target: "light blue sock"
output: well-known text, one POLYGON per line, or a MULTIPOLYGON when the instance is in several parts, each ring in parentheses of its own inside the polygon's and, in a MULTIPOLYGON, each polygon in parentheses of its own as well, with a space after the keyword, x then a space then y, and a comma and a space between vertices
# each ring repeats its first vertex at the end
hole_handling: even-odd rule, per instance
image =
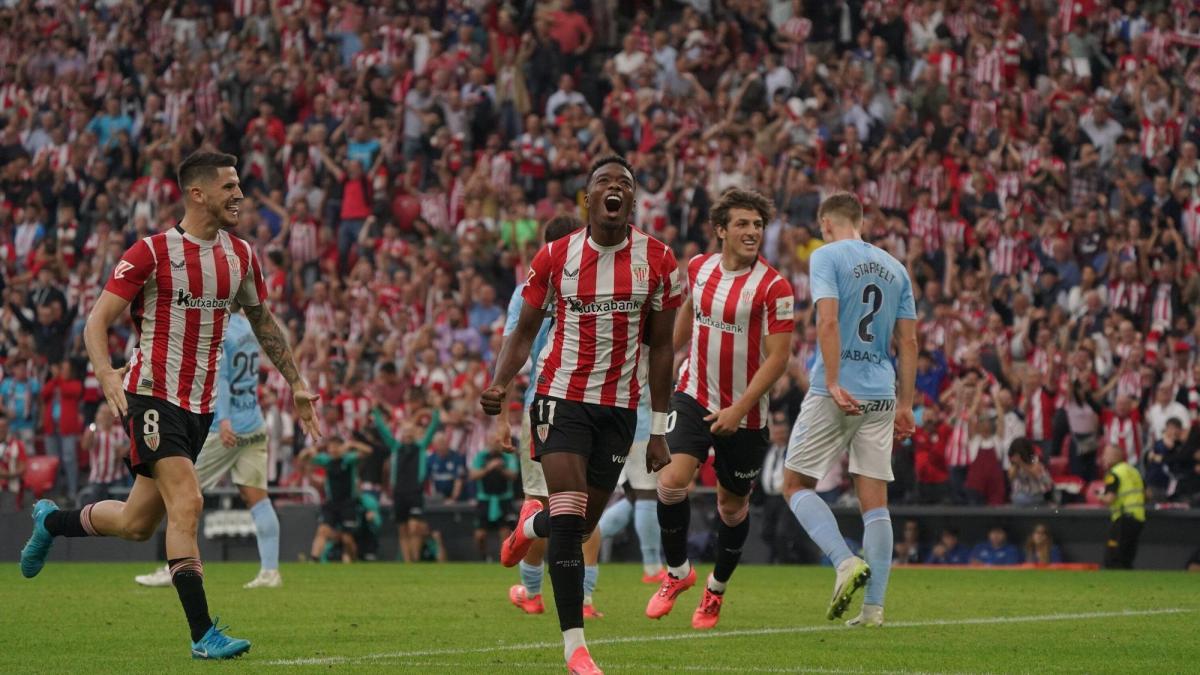
POLYGON ((893 553, 893 531, 889 512, 886 506, 868 511, 863 514, 864 530, 864 557, 871 570, 871 575, 866 586, 864 600, 865 604, 883 606, 893 553))
POLYGON ((628 499, 623 499, 607 508, 604 512, 599 522, 600 533, 603 538, 609 538, 618 534, 628 526, 633 512, 633 506, 628 499))
POLYGON ((657 501, 652 499, 645 499, 634 502, 634 524, 639 540, 643 560, 644 570, 647 574, 652 574, 661 569, 662 562, 661 545, 661 530, 658 519, 657 510, 657 501))
POLYGON ((590 566, 585 566, 585 572, 583 585, 585 604, 588 604, 591 599, 597 583, 599 572, 599 568, 597 564, 590 566))
POLYGON ((544 569, 544 565, 531 565, 522 560, 519 564, 521 579, 529 597, 540 595, 542 591, 544 569))
POLYGON ((805 531, 830 560, 835 568, 853 555, 840 533, 836 520, 829 507, 814 491, 805 489, 795 493, 789 502, 790 508, 805 531))
POLYGON ((277 516, 269 497, 256 503, 250 510, 255 525, 257 537, 257 545, 260 557, 261 569, 266 570, 278 570, 280 528, 277 516))

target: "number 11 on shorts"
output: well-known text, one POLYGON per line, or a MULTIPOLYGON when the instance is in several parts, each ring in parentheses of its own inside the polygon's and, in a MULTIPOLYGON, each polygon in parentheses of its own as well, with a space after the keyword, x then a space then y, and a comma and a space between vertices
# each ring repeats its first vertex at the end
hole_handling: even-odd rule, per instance
POLYGON ((540 421, 549 425, 553 425, 556 405, 556 401, 552 400, 538 399, 539 417, 540 421))

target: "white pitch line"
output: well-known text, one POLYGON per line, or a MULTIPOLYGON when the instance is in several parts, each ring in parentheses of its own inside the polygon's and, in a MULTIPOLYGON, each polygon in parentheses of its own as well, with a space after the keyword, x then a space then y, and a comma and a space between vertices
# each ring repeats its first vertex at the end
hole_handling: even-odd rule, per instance
MULTIPOLYGON (((989 625, 1127 617, 1136 617, 1188 613, 1194 610, 1182 608, 1166 608, 1153 610, 1128 610, 1101 612, 1067 613, 1004 617, 986 617, 899 622, 889 622, 885 629, 973 625, 989 625)), ((439 656, 460 655, 556 648, 561 648, 561 643, 556 641, 498 645, 487 647, 440 649, 388 652, 355 656, 337 656, 274 660, 263 663, 278 666, 331 665, 359 662, 439 656)), ((677 634, 615 637, 588 640, 590 646, 614 644, 647 643, 657 642, 787 634, 803 634, 847 630, 851 630, 840 624, 831 625, 801 626, 737 630, 719 632, 693 632, 677 634)))
MULTIPOLYGON (((829 675, 959 675, 952 671, 942 672, 899 670, 892 668, 884 670, 808 667, 748 667, 740 666, 672 665, 670 670, 680 672, 764 674, 829 675)), ((558 672, 562 667, 560 662, 542 661, 544 662, 504 662, 504 668, 519 668, 534 672, 541 670, 551 670, 558 672)), ((398 666, 404 668, 434 668, 461 669, 464 665, 460 662, 446 661, 407 661, 398 666)), ((616 664, 605 661, 605 668, 630 672, 649 672, 662 669, 662 666, 643 663, 622 663, 616 664)))

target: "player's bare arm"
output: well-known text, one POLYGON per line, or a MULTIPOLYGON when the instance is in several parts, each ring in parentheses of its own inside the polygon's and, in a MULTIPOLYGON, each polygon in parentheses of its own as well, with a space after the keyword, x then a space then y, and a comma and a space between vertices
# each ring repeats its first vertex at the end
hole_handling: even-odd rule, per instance
POLYGON ((731 405, 705 417, 706 421, 712 422, 712 433, 718 435, 732 435, 737 431, 742 421, 787 370, 791 347, 791 333, 778 333, 765 336, 763 341, 766 358, 751 380, 740 398, 731 405))
POLYGON ((314 404, 320 397, 308 391, 307 385, 300 376, 290 347, 286 337, 274 316, 266 306, 262 303, 242 308, 263 351, 279 371, 292 389, 296 413, 306 434, 311 438, 318 439, 322 436, 314 404))
POLYGON ((839 304, 837 298, 822 298, 817 301, 817 325, 818 341, 825 371, 825 383, 830 396, 842 411, 849 415, 861 415, 858 401, 839 385, 839 381, 841 346, 840 331, 838 320, 839 304))
MULTIPOLYGON (((649 311, 647 329, 649 350, 648 375, 652 412, 665 414, 669 412, 669 400, 671 392, 674 349, 673 330, 675 323, 676 309, 649 311)), ((647 471, 656 472, 671 463, 670 455, 664 432, 656 434, 652 430, 646 453, 647 471)))
POLYGON ((915 377, 918 349, 918 342, 916 332, 916 321, 912 319, 898 319, 896 337, 898 360, 897 405, 895 420, 895 435, 900 441, 908 438, 915 432, 915 420, 913 412, 913 403, 915 388, 915 377))
POLYGON ((116 294, 106 290, 101 292, 100 296, 87 319, 84 331, 84 340, 88 356, 111 411, 116 419, 123 419, 129 410, 123 386, 124 369, 119 370, 113 368, 108 348, 108 329, 126 310, 130 303, 116 294))
POLYGON ((677 312, 674 323, 673 344, 674 349, 677 353, 684 348, 690 341, 692 337, 693 323, 693 309, 692 300, 689 296, 677 312))
POLYGON ((510 383, 529 356, 530 349, 544 318, 543 310, 526 303, 521 310, 516 327, 502 346, 492 384, 480 394, 480 404, 486 414, 494 416, 501 414, 510 383))

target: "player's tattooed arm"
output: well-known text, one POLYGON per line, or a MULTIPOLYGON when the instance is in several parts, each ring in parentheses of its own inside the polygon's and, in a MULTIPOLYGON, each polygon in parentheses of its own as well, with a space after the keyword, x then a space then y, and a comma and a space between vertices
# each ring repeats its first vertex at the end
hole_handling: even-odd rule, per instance
POLYGON ((300 383, 300 376, 287 339, 273 314, 262 304, 246 306, 242 308, 263 351, 293 389, 300 383))

